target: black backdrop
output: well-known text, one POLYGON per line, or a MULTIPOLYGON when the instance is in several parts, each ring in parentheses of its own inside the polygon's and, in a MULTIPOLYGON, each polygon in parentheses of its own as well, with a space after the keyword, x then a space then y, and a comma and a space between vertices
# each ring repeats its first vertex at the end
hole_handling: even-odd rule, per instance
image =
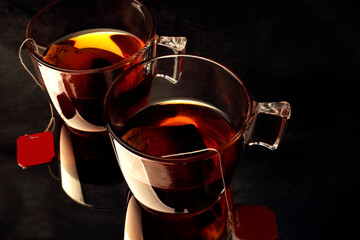
MULTIPOLYGON (((266 205, 274 210, 280 239, 357 239, 359 234, 360 214, 358 193, 359 171, 358 122, 359 118, 357 82, 360 78, 360 29, 357 8, 345 1, 323 0, 238 1, 234 0, 210 1, 200 0, 196 1, 184 0, 180 1, 146 0, 145 4, 150 8, 156 20, 157 32, 161 35, 186 36, 188 40, 187 53, 205 56, 222 63, 241 77, 257 101, 289 101, 292 107, 292 117, 283 142, 278 150, 271 151, 258 147, 249 147, 240 163, 233 185, 235 201, 244 204, 266 205)), ((23 170, 18 167, 16 161, 16 139, 20 135, 42 131, 46 126, 50 115, 46 97, 20 65, 17 54, 18 49, 25 36, 26 25, 31 17, 49 1, 0 0, 0 182, 0 239, 123 239, 123 210, 99 210, 82 207, 69 199, 61 189, 60 183, 52 178, 47 169, 42 167, 23 170)))

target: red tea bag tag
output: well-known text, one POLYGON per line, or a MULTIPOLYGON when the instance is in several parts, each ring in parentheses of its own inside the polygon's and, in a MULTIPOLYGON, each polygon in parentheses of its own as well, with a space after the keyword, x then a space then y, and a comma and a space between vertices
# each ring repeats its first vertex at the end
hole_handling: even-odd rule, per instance
POLYGON ((45 132, 28 135, 20 136, 17 140, 17 161, 19 165, 23 168, 49 163, 50 163, 55 156, 54 146, 53 133, 49 131, 45 131, 45 132))
POLYGON ((275 219, 274 212, 265 206, 249 205, 243 205, 237 204, 234 209, 234 215, 233 213, 235 233, 236 237, 240 240, 274 240, 278 238, 277 229, 275 219))

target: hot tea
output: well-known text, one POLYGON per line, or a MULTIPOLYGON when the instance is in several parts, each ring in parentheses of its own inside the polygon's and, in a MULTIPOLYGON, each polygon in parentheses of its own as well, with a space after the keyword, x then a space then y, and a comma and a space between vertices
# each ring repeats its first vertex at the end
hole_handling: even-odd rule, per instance
POLYGON ((149 191, 152 198, 155 195, 160 201, 167 213, 171 208, 173 212, 196 212, 207 207, 217 200, 224 187, 219 160, 221 161, 225 182, 229 183, 233 175, 239 152, 232 149, 215 155, 212 149, 217 149, 235 136, 236 131, 224 113, 219 110, 208 105, 197 102, 185 100, 173 100, 152 105, 142 110, 129 119, 121 129, 116 132, 127 144, 140 151, 153 156, 162 157, 163 164, 161 169, 149 161, 144 161, 143 166, 146 170, 146 175, 136 169, 131 171, 123 170, 126 179, 135 192, 140 192, 136 197, 145 205, 151 209, 162 210, 159 206, 152 206, 149 198, 149 191), (190 161, 183 164, 177 164, 173 157, 180 157, 176 154, 183 153, 180 158, 193 157, 199 154, 198 149, 202 154, 209 153, 207 158, 194 161, 190 161), (165 170, 167 174, 160 174, 165 170))
POLYGON ((139 38, 129 33, 122 31, 116 30, 94 29, 96 30, 83 31, 66 36, 52 44, 46 51, 44 55, 43 60, 58 67, 75 70, 87 70, 101 68, 119 63, 136 53, 143 48, 144 44, 139 38))
POLYGON ((83 31, 65 36, 51 45, 45 52, 43 59, 46 63, 68 70, 72 74, 62 73, 62 86, 56 86, 60 83, 49 79, 44 79, 47 83, 50 96, 58 102, 61 113, 66 119, 73 119, 68 124, 74 128, 85 131, 93 131, 98 126, 103 126, 102 111, 102 105, 106 91, 116 76, 140 60, 126 62, 127 59, 140 51, 144 47, 144 43, 137 37, 129 33, 122 31, 103 29, 94 29, 96 30, 83 31), (86 70, 100 69, 119 64, 120 65, 111 71, 100 71, 97 73, 86 73, 86 70), (66 91, 59 94, 58 88, 64 88, 66 91), (73 71, 81 71, 78 73, 73 71))

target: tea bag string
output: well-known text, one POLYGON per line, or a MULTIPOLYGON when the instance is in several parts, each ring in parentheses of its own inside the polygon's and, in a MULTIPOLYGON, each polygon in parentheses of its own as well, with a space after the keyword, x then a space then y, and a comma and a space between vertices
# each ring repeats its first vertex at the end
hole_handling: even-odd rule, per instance
MULTIPOLYGON (((27 41, 30 41, 34 43, 36 51, 39 55, 41 55, 38 50, 38 47, 34 39, 30 38, 26 38, 22 43, 19 48, 18 55, 19 58, 21 63, 24 68, 29 74, 38 86, 44 91, 44 89, 42 86, 31 72, 27 67, 23 61, 21 54, 21 51, 24 45, 27 41)), ((55 127, 55 120, 54 115, 53 108, 50 102, 48 102, 50 108, 51 116, 51 117, 47 126, 44 132, 49 131, 53 132, 55 127), (51 127, 51 131, 50 129, 51 127)))
POLYGON ((222 183, 224 188, 224 193, 227 207, 229 220, 232 228, 234 229, 234 225, 233 221, 232 214, 229 201, 226 190, 226 185, 224 176, 223 171, 221 156, 218 150, 213 148, 205 148, 207 149, 202 149, 188 152, 173 154, 162 156, 163 157, 173 157, 186 155, 191 154, 199 153, 204 152, 210 150, 210 151, 214 151, 217 153, 218 157, 219 167, 221 174, 222 183))

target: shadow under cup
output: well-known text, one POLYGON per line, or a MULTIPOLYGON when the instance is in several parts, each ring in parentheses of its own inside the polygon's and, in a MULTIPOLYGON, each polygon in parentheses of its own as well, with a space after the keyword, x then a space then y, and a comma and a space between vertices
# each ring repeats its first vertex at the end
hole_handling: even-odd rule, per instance
MULTIPOLYGON (((269 105, 254 102, 239 78, 223 66, 213 61, 201 57, 186 55, 172 55, 155 58, 138 64, 129 69, 116 80, 107 93, 104 104, 105 118, 119 164, 129 188, 140 203, 152 210, 167 213, 192 213, 201 211, 209 207, 219 199, 225 188, 229 187, 244 147, 251 143, 276 148, 285 126, 289 115, 270 114, 281 122, 274 127, 278 133, 276 139, 265 138, 257 142, 252 142, 253 126, 259 112, 267 112, 259 106, 269 105), (125 94, 121 90, 121 84, 135 78, 138 86, 125 94), (125 99, 140 98, 139 105, 129 105, 125 99)), ((286 109, 290 110, 287 102, 273 103, 282 107, 282 112, 286 109)))

